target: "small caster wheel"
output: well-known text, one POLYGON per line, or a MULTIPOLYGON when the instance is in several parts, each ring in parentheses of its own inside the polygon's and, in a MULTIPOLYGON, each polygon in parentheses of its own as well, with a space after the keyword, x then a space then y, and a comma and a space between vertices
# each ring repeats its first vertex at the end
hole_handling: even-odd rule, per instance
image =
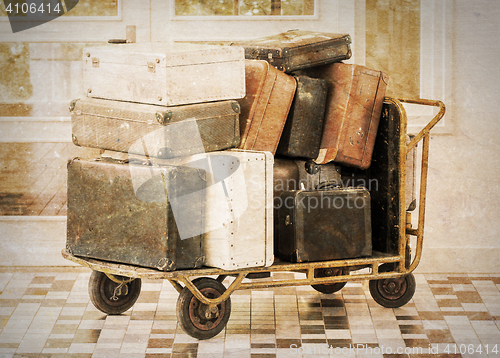
MULTIPOLYGON (((388 308, 395 308, 403 306, 411 300, 415 292, 416 284, 414 276, 411 273, 402 277, 373 280, 369 281, 369 289, 373 299, 382 306, 388 308)), ((384 264, 379 268, 379 272, 389 272, 394 270, 394 264, 384 264)))
POLYGON ((102 272, 98 271, 93 271, 89 281, 89 293, 91 302, 93 303, 95 307, 104 313, 112 315, 117 315, 126 311, 132 307, 138 299, 141 289, 141 281, 139 278, 133 279, 127 277, 117 276, 112 276, 123 283, 115 282, 102 272))
MULTIPOLYGON (((329 294, 337 292, 346 286, 346 282, 338 282, 334 283, 328 284, 323 284, 311 285, 317 291, 325 294, 329 294)), ((349 274, 346 268, 322 268, 316 270, 316 277, 327 277, 343 275, 349 274)))
MULTIPOLYGON (((183 330, 192 337, 202 340, 212 338, 221 332, 226 325, 229 319, 231 308, 231 303, 230 298, 216 306, 211 308, 197 300, 188 288, 184 287, 179 296, 177 303, 177 319, 183 330)), ((219 297, 225 292, 226 288, 217 280, 210 278, 197 278, 192 282, 204 296, 210 299, 219 297)))

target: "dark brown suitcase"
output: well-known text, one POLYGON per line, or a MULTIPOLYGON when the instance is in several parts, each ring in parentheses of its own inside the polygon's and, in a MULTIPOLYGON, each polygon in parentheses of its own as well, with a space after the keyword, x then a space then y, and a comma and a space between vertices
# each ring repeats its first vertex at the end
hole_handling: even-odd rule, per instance
POLYGON ((142 163, 130 164, 108 158, 88 161, 76 158, 68 162, 67 247, 74 255, 127 264, 154 268, 165 271, 187 268, 200 268, 205 260, 203 247, 205 190, 206 186, 206 172, 200 169, 178 166, 149 166, 142 163))
POLYGON ((314 159, 318 156, 321 137, 323 129, 323 124, 328 86, 326 80, 320 79, 316 79, 304 76, 296 76, 297 87, 294 99, 278 146, 277 153, 289 157, 297 157, 314 159))
POLYGON ((366 170, 370 165, 379 121, 388 80, 388 76, 381 72, 369 69, 363 66, 339 63, 329 65, 323 66, 306 71, 307 74, 313 77, 323 78, 328 81, 329 89, 325 115, 325 121, 319 153, 315 161, 319 164, 323 164, 332 161, 366 170))
POLYGON ((398 254, 399 230, 399 190, 400 190, 398 165, 400 153, 399 146, 400 130, 400 115, 396 106, 391 103, 384 103, 377 137, 374 148, 372 163, 369 169, 366 173, 369 179, 375 179, 377 185, 370 188, 370 192, 372 201, 372 224, 373 250, 390 254, 398 254))
POLYGON ((237 101, 225 101, 169 107, 90 98, 82 98, 71 103, 70 108, 72 116, 72 129, 73 141, 76 145, 162 158, 169 158, 222 150, 239 146, 240 141, 239 122, 240 107, 237 101))
MULTIPOLYGON (((372 183, 370 190, 372 201, 373 245, 373 249, 380 252, 391 254, 398 254, 399 231, 400 211, 399 213, 400 198, 399 194, 400 188, 399 174, 400 138, 401 133, 400 118, 400 113, 395 104, 386 101, 383 106, 382 115, 380 120, 378 133, 374 148, 372 164, 365 174, 372 183)), ((409 211, 414 210, 416 206, 415 188, 416 172, 416 148, 407 153, 406 176, 405 209, 409 211)), ((409 139, 407 135, 407 144, 409 139)))
POLYGON ((349 59, 351 56, 351 37, 347 34, 338 34, 295 30, 291 30, 285 33, 244 41, 237 41, 232 43, 233 46, 242 46, 245 50, 245 58, 250 59, 265 60, 280 70, 289 73, 298 70, 349 59))
POLYGON ((342 189, 311 191, 300 190, 296 191, 285 191, 281 195, 283 205, 279 208, 278 242, 276 256, 282 260, 294 262, 322 261, 372 256, 370 204, 370 194, 366 188, 347 188, 342 189))
POLYGON ((268 151, 275 155, 281 136, 294 96, 296 88, 296 82, 294 78, 278 70, 264 61, 250 60, 246 60, 245 65, 246 87, 246 97, 238 101, 241 107, 240 122, 240 133, 241 141, 239 147, 240 149, 260 151, 268 151))
POLYGON ((275 250, 277 250, 278 241, 279 209, 283 204, 280 197, 283 192, 293 190, 320 190, 329 189, 342 186, 341 168, 333 163, 321 165, 315 164, 312 160, 306 161, 295 160, 288 158, 275 158, 273 170, 273 189, 274 213, 274 228, 275 250))

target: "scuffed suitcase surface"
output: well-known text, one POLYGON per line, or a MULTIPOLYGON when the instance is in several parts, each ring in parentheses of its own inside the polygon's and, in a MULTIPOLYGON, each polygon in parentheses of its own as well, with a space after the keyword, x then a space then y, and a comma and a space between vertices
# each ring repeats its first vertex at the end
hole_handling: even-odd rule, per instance
POLYGON ((368 168, 370 165, 387 83, 389 78, 382 72, 369 69, 363 66, 337 63, 304 71, 312 77, 324 78, 328 81, 329 87, 325 116, 325 121, 319 154, 315 161, 320 164, 334 161, 339 163, 364 169, 368 168))
POLYGON ((74 255, 121 263, 154 268, 166 271, 185 268, 201 267, 204 261, 202 236, 204 227, 203 218, 203 210, 206 182, 205 173, 199 169, 169 166, 160 168, 137 164, 127 164, 111 159, 88 161, 76 158, 68 162, 68 203, 67 226, 67 246, 74 255))
POLYGON ((320 142, 323 129, 323 124, 328 86, 326 80, 310 78, 305 76, 296 76, 297 87, 293 102, 285 125, 277 151, 277 153, 285 156, 315 159, 318 155, 320 142))
POLYGON ((371 233, 370 194, 366 188, 347 188, 345 189, 310 191, 286 191, 281 194, 282 205, 279 211, 279 240, 278 249, 275 255, 283 260, 295 262, 322 261, 370 256, 372 252, 371 233))
POLYGON ((275 158, 273 170, 274 220, 274 239, 275 253, 278 249, 279 231, 279 209, 282 205, 280 196, 284 191, 299 190, 320 190, 331 189, 335 187, 342 186, 341 168, 333 163, 321 165, 317 164, 312 161, 295 160, 290 158, 275 158))
POLYGON ((268 152, 249 151, 233 149, 225 151, 209 153, 169 160, 170 164, 188 166, 205 170, 207 174, 207 191, 204 244, 206 258, 205 265, 229 270, 272 265, 274 260, 273 251, 273 193, 272 189, 273 181, 273 156, 268 152))
POLYGON ((239 149, 271 152, 274 155, 277 149, 286 120, 293 100, 296 88, 296 82, 294 78, 279 71, 264 61, 245 60, 246 90, 246 97, 238 101, 241 107, 240 122, 240 136, 241 140, 239 149))
POLYGON ((211 46, 182 43, 144 43, 140 44, 117 44, 84 48, 83 53, 84 73, 83 71, 84 89, 90 97, 169 106, 243 98, 245 94, 244 51, 242 47, 224 46, 211 46))
POLYGON ((226 149, 238 146, 240 142, 239 115, 240 109, 237 101, 221 101, 209 103, 168 107, 89 98, 83 98, 72 102, 71 106, 73 142, 77 145, 155 157, 169 158, 179 156, 183 156, 226 149))
POLYGON ((245 41, 237 41, 232 43, 233 46, 241 46, 245 48, 245 58, 249 59, 264 60, 280 70, 289 73, 298 70, 349 59, 351 56, 351 51, 350 47, 351 39, 348 34, 339 34, 294 30, 283 33, 245 41))
POLYGON ((398 164, 400 152, 399 148, 400 128, 400 119, 399 112, 395 106, 388 103, 384 103, 377 137, 374 148, 372 164, 367 172, 368 180, 375 180, 372 184, 370 190, 372 202, 372 223, 373 249, 380 252, 392 254, 398 254, 399 230, 399 175, 398 164))

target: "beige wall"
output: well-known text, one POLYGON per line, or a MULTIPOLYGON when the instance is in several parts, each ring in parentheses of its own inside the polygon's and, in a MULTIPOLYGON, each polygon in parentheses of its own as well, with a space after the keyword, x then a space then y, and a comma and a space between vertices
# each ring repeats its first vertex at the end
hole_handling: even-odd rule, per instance
MULTIPOLYGON (((429 178, 427 215, 423 261, 417 270, 437 272, 500 272, 499 224, 498 155, 498 136, 500 124, 497 112, 499 97, 499 36, 500 2, 493 0, 421 0, 403 1, 398 7, 386 0, 317 0, 317 15, 289 20, 180 19, 173 16, 169 1, 151 0, 147 2, 121 1, 117 12, 109 12, 110 16, 95 16, 63 18, 30 30, 12 34, 5 18, 0 19, 0 67, 12 69, 0 73, 0 141, 70 141, 70 129, 66 109, 70 100, 82 95, 80 58, 83 46, 88 43, 105 42, 108 38, 124 38, 126 25, 137 25, 137 41, 211 40, 240 39, 266 35, 296 28, 330 32, 347 32, 353 36, 353 58, 349 62, 368 65, 388 72, 392 79, 391 92, 397 95, 420 96, 445 101, 449 111, 432 138, 429 178), (13 69, 12 59, 19 60, 13 69)), ((55 247, 64 247, 65 238, 60 219, 54 221, 56 237, 38 238, 50 230, 51 220, 41 219, 43 230, 37 230, 36 218, 32 218, 24 226, 6 222, 9 234, 0 234, 0 248, 8 248, 49 243, 55 247)), ((433 116, 429 111, 409 107, 411 117, 410 130, 414 131, 433 116)), ((18 264, 15 257, 0 257, 2 264, 18 264)), ((57 259, 49 260, 45 257, 39 264, 63 262, 56 251, 57 259)), ((37 264, 36 254, 32 256, 31 264, 37 264)), ((85 15, 97 15, 88 9, 85 15)))

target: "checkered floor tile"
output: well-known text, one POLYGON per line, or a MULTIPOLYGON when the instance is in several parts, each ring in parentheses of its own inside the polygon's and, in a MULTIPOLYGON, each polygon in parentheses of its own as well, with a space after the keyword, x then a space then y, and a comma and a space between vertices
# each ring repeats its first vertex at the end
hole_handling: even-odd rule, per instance
MULTIPOLYGON (((225 329, 217 336, 208 340, 199 341, 184 333, 177 323, 176 314, 177 291, 165 280, 143 280, 141 294, 133 308, 121 315, 109 316, 98 311, 89 300, 88 287, 90 271, 82 268, 33 269, 27 268, 5 268, 0 274, 0 357, 79 357, 128 358, 143 357, 235 357, 239 358, 316 357, 500 357, 500 275, 472 275, 462 274, 448 275, 416 274, 417 290, 411 302, 401 308, 389 309, 381 307, 371 298, 366 281, 349 283, 340 292, 333 294, 322 294, 307 286, 238 291, 231 295, 232 310, 230 319, 225 329)), ((275 273, 272 279, 293 278, 294 273, 275 273)))

